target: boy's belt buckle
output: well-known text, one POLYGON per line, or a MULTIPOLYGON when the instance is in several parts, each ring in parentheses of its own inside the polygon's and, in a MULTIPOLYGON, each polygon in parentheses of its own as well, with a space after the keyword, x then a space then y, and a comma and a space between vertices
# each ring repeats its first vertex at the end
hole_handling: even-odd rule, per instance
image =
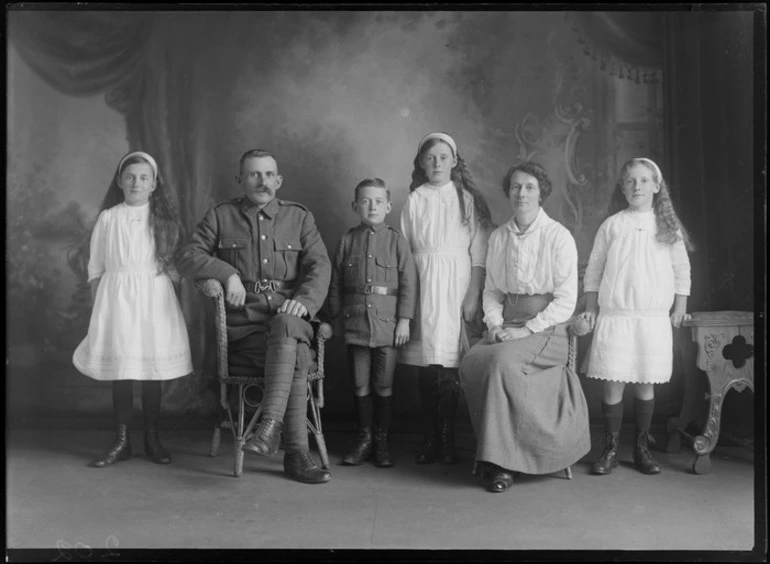
POLYGON ((372 294, 373 292, 373 285, 371 284, 366 284, 364 287, 364 294, 372 294))

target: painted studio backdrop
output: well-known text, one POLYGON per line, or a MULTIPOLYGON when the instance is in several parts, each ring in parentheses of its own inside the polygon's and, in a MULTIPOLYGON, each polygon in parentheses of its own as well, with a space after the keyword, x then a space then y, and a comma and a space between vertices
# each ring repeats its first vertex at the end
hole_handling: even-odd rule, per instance
MULTIPOLYGON (((647 156, 660 163, 683 221, 694 235, 692 310, 753 309, 753 25, 751 12, 684 13, 446 12, 86 12, 19 11, 9 13, 7 225, 8 405, 12 415, 109 413, 111 388, 79 374, 70 363, 73 350, 86 333, 91 302, 85 274, 89 233, 119 157, 130 150, 144 150, 156 156, 176 199, 186 230, 191 231, 212 203, 240 195, 234 180, 240 155, 249 148, 267 148, 275 154, 285 181, 278 197, 303 202, 314 214, 330 254, 357 218, 350 208, 354 185, 365 176, 381 176, 391 187, 394 207, 387 221, 396 227, 407 192, 417 143, 425 133, 439 129, 453 134, 499 225, 512 213, 499 185, 506 168, 528 158, 542 163, 549 172, 555 188, 544 209, 573 232, 584 265, 621 163, 632 156, 647 156)), ((164 385, 164 409, 192 419, 210 415, 217 401, 206 382, 214 377, 213 330, 207 323, 207 304, 187 282, 181 294, 197 371, 191 376, 164 385)), ((341 339, 328 343, 325 415, 347 414, 354 406, 341 339)), ((402 414, 418 411, 417 385, 406 367, 398 367, 396 389, 402 414)), ((676 377, 659 394, 660 416, 678 401, 676 377)), ((598 387, 584 380, 592 414, 598 415, 598 387)))

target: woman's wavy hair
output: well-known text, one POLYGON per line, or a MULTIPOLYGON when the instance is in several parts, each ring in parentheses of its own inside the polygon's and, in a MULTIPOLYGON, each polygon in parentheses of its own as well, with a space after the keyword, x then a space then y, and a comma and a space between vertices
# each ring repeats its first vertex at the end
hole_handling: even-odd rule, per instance
MULTIPOLYGON (((474 207, 480 222, 485 228, 492 225, 490 210, 482 194, 478 189, 469 170, 458 151, 456 155, 457 165, 451 169, 450 177, 456 188, 461 210, 463 210, 463 224, 467 225, 470 219, 470 210, 466 209, 463 192, 465 190, 473 197, 474 207)), ((423 145, 414 160, 414 168, 412 174, 412 181, 410 185, 410 192, 428 182, 428 177, 420 163, 421 158, 423 154, 438 143, 443 143, 450 146, 440 139, 428 139, 423 145)))
POLYGON ((642 165, 652 172, 653 178, 660 187, 658 193, 654 194, 652 207, 655 214, 657 231, 656 238, 660 243, 671 245, 682 239, 687 250, 694 251, 695 247, 687 231, 675 211, 665 179, 658 172, 654 166, 644 159, 635 159, 625 161, 622 167, 608 206, 607 217, 619 212, 628 207, 628 202, 623 192, 623 186, 631 168, 636 165, 642 165))
POLYGON ((552 192, 552 184, 544 167, 532 161, 527 161, 510 167, 506 173, 502 181, 502 189, 507 199, 509 196, 511 179, 516 172, 523 172, 537 179, 540 192, 540 204, 546 201, 552 192))
MULTIPOLYGON (((167 272, 173 265, 180 249, 183 236, 183 230, 175 207, 169 197, 167 186, 159 170, 156 177, 156 188, 151 194, 149 200, 150 211, 148 229, 154 240, 156 257, 161 266, 161 272, 167 272)), ((101 204, 100 211, 112 208, 124 201, 124 194, 119 185, 119 179, 122 172, 127 166, 138 163, 152 165, 146 160, 140 156, 132 156, 119 165, 101 204)))

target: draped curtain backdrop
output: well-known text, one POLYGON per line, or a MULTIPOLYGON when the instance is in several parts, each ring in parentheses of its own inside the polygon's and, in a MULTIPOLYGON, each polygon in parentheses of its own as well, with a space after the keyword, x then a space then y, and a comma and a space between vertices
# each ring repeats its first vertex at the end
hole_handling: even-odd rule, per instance
MULTIPOLYGON (((104 92, 107 103, 125 117, 129 149, 147 151, 155 157, 167 182, 172 200, 176 202, 184 229, 190 233, 211 203, 211 169, 207 115, 207 91, 190 55, 192 43, 199 45, 207 37, 204 18, 196 14, 161 14, 137 12, 13 11, 8 14, 10 39, 24 61, 53 88, 71 96, 92 96, 104 92)), ((214 352, 206 344, 216 341, 204 319, 208 305, 192 285, 183 281, 181 299, 188 325, 196 377, 172 381, 164 389, 164 394, 196 401, 200 394, 184 394, 180 386, 200 389, 205 383, 201 375, 213 373, 214 352)), ((116 163, 122 155, 114 155, 116 163)))
POLYGON ((664 159, 660 164, 668 183, 677 212, 695 242, 696 250, 691 256, 693 284, 689 310, 754 310, 754 251, 753 242, 754 192, 764 190, 763 186, 754 186, 754 116, 753 11, 694 12, 694 11, 649 13, 637 12, 587 12, 570 14, 574 30, 583 46, 585 54, 595 60, 602 70, 620 78, 652 83, 663 77, 664 109, 664 159))

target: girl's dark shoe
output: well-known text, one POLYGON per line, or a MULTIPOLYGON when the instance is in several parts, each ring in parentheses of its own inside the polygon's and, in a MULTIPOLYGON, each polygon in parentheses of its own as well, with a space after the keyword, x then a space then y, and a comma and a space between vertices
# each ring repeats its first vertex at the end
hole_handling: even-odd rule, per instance
POLYGON ((438 439, 435 427, 433 423, 434 422, 426 423, 424 441, 421 452, 419 454, 416 460, 417 464, 431 464, 437 460, 439 453, 438 439))
POLYGON ((388 429, 377 429, 375 436, 375 464, 379 467, 392 467, 394 464, 389 452, 388 445, 388 429))
POLYGON ((150 460, 157 464, 168 464, 172 461, 169 453, 160 443, 156 427, 147 427, 144 438, 145 444, 145 450, 150 460))
POLYGON ((305 450, 297 452, 286 453, 284 457, 284 468, 286 475, 295 480, 300 482, 314 484, 328 482, 331 478, 330 473, 319 466, 313 460, 309 450, 305 450))
POLYGON ((657 462, 653 459, 649 449, 650 445, 654 445, 654 439, 646 432, 637 432, 635 447, 633 455, 634 463, 637 469, 644 474, 657 474, 661 472, 661 468, 657 462))
POLYGON ((373 437, 371 427, 360 427, 356 445, 353 448, 343 459, 343 465, 351 465, 355 466, 360 465, 371 457, 374 449, 373 437))
POLYGON ((131 446, 128 425, 121 424, 116 426, 115 435, 115 443, 109 451, 103 456, 92 461, 91 466, 99 468, 114 464, 117 462, 126 460, 131 457, 131 446))
POLYGON ((454 419, 445 419, 442 423, 439 437, 440 455, 440 460, 442 464, 453 464, 457 462, 457 456, 455 448, 454 431, 455 424, 454 419))
POLYGON ((593 474, 600 475, 606 475, 611 473, 613 469, 618 466, 617 452, 618 450, 618 433, 607 432, 605 437, 606 445, 605 449, 600 457, 593 465, 592 470, 593 474))

